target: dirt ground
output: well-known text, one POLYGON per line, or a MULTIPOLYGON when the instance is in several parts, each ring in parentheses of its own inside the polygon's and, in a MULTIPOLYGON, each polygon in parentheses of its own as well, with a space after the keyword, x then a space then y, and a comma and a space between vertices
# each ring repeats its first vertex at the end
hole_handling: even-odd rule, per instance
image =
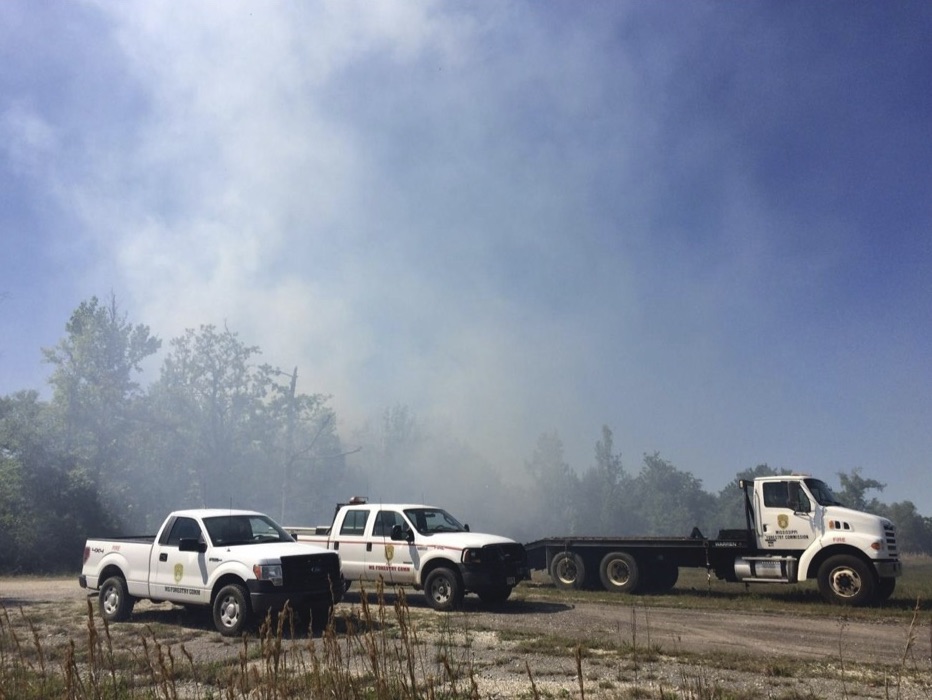
MULTIPOLYGON (((549 596, 537 596, 533 588, 516 590, 516 598, 496 611, 485 610, 473 596, 467 597, 464 611, 454 614, 451 627, 471 630, 467 653, 484 698, 531 697, 527 666, 542 697, 580 697, 576 658, 566 643, 527 645, 527 638, 578 640, 590 648, 654 650, 640 662, 628 656, 587 654, 582 663, 587 698, 633 697, 632 688, 642 697, 655 697, 676 688, 682 698, 700 697, 697 687, 719 687, 735 694, 716 697, 807 698, 867 697, 912 699, 932 697, 932 621, 927 612, 912 629, 904 620, 868 622, 810 616, 710 610, 690 610, 586 601, 580 593, 565 601, 549 596)), ((172 624, 188 627, 184 645, 196 660, 237 659, 239 644, 220 638, 206 616, 184 613, 177 607, 140 602, 127 625, 172 624)), ((88 597, 74 579, 14 578, 0 580, 0 602, 12 618, 35 609, 37 617, 47 620, 49 605, 79 607, 88 597)), ((438 614, 426 607, 420 595, 412 591, 408 598, 413 620, 422 620, 426 629, 436 629, 438 614)), ((359 609, 359 593, 351 591, 336 613, 341 616, 359 609)), ((77 620, 73 631, 77 640, 85 633, 77 620)))

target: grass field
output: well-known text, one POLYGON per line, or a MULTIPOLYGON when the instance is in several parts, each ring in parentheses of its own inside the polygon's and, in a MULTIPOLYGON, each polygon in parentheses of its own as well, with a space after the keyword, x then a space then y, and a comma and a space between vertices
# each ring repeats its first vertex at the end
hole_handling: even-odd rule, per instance
MULTIPOLYGON (((93 608, 81 603, 44 603, 25 610, 0 608, 0 700, 43 700, 50 697, 74 700, 228 700, 330 698, 341 700, 478 700, 488 698, 591 698, 670 700, 803 700, 932 698, 932 660, 892 671, 819 664, 706 655, 698 658, 637 639, 624 639, 612 647, 591 645, 559 634, 498 633, 491 636, 475 623, 475 616, 437 615, 423 608, 411 610, 402 594, 388 603, 378 596, 342 612, 337 625, 319 638, 293 635, 284 626, 267 626, 256 636, 233 643, 221 640, 208 625, 172 624, 172 615, 142 613, 140 624, 103 625, 93 608), (530 665, 517 690, 489 690, 478 681, 495 664, 518 664, 531 656, 544 657, 562 683, 547 685, 530 665), (834 680, 831 690, 819 690, 802 680, 817 675, 834 680), (479 648, 494 636, 492 662, 480 658, 479 648), (758 679, 741 686, 721 682, 722 675, 758 679), (209 653, 195 658, 195 645, 209 653), (211 646, 224 653, 210 656, 211 646), (671 667, 679 677, 669 681, 671 667)), ((626 596, 597 591, 561 592, 542 580, 518 587, 515 598, 569 602, 600 602, 641 609, 653 607, 780 613, 837 619, 840 609, 821 602, 814 584, 745 586, 709 580, 703 571, 683 570, 674 591, 657 596, 626 596)), ((929 602, 932 598, 932 557, 909 557, 904 563, 904 574, 892 599, 883 607, 844 610, 848 618, 897 624, 907 640, 917 627, 932 629, 929 602)))
MULTIPOLYGON (((597 590, 574 592, 558 590, 549 585, 549 577, 535 574, 535 594, 556 599, 586 600, 629 605, 633 601, 642 606, 682 607, 693 609, 729 608, 771 612, 792 611, 795 615, 818 616, 837 616, 839 608, 823 602, 813 581, 796 584, 745 584, 723 582, 707 575, 704 570, 682 568, 675 589, 664 594, 628 596, 597 590)), ((851 619, 896 619, 909 620, 917 609, 924 611, 932 610, 932 556, 908 556, 903 559, 903 575, 898 579, 895 593, 884 605, 876 607, 845 608, 846 615, 851 619)))

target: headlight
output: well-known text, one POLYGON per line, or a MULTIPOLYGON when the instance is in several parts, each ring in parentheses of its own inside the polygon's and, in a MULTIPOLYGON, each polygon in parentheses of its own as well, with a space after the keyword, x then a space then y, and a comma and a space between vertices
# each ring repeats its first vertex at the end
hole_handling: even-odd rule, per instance
POLYGON ((463 550, 462 560, 463 564, 471 565, 475 565, 483 563, 483 550, 478 548, 468 548, 463 550))
POLYGON ((270 580, 273 584, 280 587, 283 583, 283 577, 281 564, 267 564, 263 565, 257 564, 253 567, 254 574, 258 580, 270 580))

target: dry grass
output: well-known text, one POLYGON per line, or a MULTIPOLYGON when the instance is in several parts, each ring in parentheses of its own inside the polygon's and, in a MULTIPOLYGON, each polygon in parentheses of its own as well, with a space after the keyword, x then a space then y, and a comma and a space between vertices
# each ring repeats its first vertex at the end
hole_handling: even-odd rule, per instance
POLYGON ((631 637, 612 644, 587 644, 555 634, 502 633, 473 629, 470 615, 441 615, 409 608, 402 590, 388 603, 380 588, 373 597, 361 594, 358 606, 343 606, 322 636, 311 636, 292 627, 289 615, 267 620, 257 633, 235 641, 219 638, 207 619, 194 626, 189 613, 160 610, 148 614, 143 605, 140 624, 107 625, 97 617, 92 604, 31 606, 29 610, 0 608, 0 700, 63 698, 70 700, 179 699, 209 700, 334 698, 338 700, 457 700, 461 698, 642 698, 675 700, 808 700, 840 698, 905 698, 902 688, 911 688, 909 697, 932 698, 932 660, 919 665, 910 652, 918 636, 925 633, 922 607, 915 604, 906 626, 901 664, 892 672, 847 664, 840 639, 836 663, 817 667, 811 662, 757 659, 719 654, 693 655, 652 642, 649 615, 638 621, 633 610, 631 637), (497 667, 519 667, 517 688, 490 690, 487 679, 497 667), (760 680, 755 684, 733 684, 727 679, 738 676, 760 680), (817 688, 803 679, 818 677, 830 683, 817 688), (175 615, 187 615, 183 624, 172 624, 175 615))

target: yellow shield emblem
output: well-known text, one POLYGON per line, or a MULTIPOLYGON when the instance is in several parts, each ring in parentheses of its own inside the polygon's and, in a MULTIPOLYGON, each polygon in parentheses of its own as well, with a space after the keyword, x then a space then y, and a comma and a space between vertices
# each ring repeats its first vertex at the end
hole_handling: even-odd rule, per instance
POLYGON ((777 519, 778 527, 781 529, 786 529, 788 526, 788 516, 784 514, 780 514, 777 519))
POLYGON ((385 555, 386 561, 391 562, 393 558, 394 554, 394 545, 385 545, 385 555))
POLYGON ((183 564, 176 564, 174 567, 174 579, 176 582, 180 582, 183 576, 183 564))

